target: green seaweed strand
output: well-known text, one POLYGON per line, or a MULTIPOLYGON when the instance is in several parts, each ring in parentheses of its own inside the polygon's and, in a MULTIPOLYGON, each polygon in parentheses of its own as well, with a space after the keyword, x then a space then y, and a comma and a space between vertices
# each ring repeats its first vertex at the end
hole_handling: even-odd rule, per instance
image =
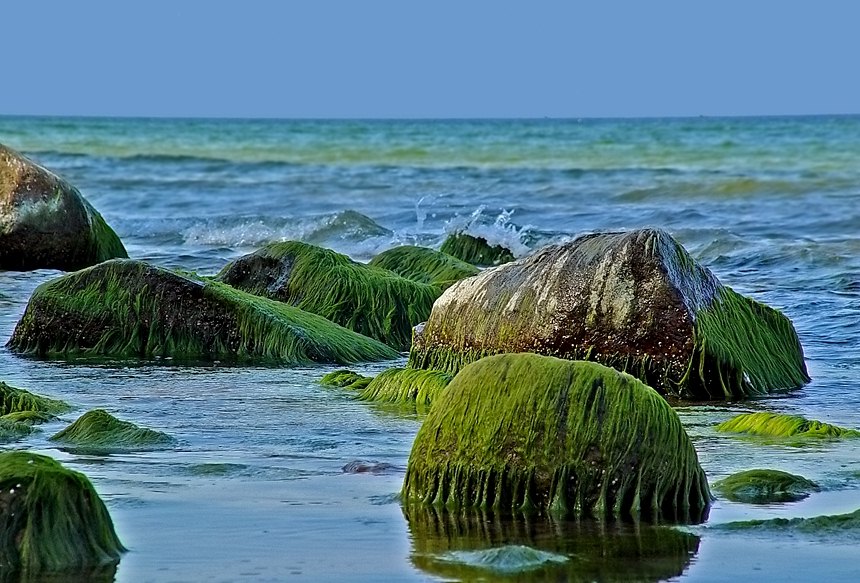
POLYGON ((174 439, 162 432, 140 427, 130 422, 119 420, 102 409, 95 409, 86 413, 73 423, 60 431, 49 439, 53 441, 83 447, 108 448, 134 448, 169 445, 173 443, 174 439))
POLYGON ((359 399, 369 401, 406 404, 413 403, 419 406, 430 405, 447 386, 452 379, 451 375, 440 371, 403 368, 391 368, 377 375, 361 393, 359 399))
POLYGON ((842 428, 815 420, 809 420, 800 416, 763 412, 741 414, 718 425, 716 429, 720 432, 739 433, 768 437, 799 437, 822 438, 860 437, 860 431, 842 428))
POLYGON ((380 253, 370 261, 369 265, 393 271, 403 277, 418 282, 437 286, 442 290, 446 289, 461 279, 475 275, 479 273, 478 268, 449 254, 418 246, 399 246, 380 253))

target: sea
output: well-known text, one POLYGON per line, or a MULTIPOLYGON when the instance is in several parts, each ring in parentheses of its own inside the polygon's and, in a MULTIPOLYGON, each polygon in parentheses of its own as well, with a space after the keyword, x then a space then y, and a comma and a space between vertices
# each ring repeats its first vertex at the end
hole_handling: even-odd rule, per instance
MULTIPOLYGON (((781 469, 814 480, 822 489, 800 502, 754 505, 716 499, 704 524, 676 526, 582 520, 565 522, 415 513, 397 498, 421 415, 413 410, 379 407, 318 383, 334 366, 287 367, 172 364, 170 360, 87 363, 22 358, 0 348, 0 380, 42 395, 65 399, 74 409, 29 437, 0 447, 45 453, 89 477, 109 509, 126 552, 114 576, 116 581, 618 581, 859 580, 858 531, 729 530, 720 526, 737 520, 808 517, 852 512, 860 507, 860 439, 779 443, 716 433, 715 425, 741 412, 768 411, 796 414, 849 428, 860 426, 860 116, 645 119, 397 120, 130 119, 0 116, 0 140, 75 184, 121 237, 132 259, 214 275, 229 261, 273 241, 300 240, 338 250, 361 262, 399 244, 439 247, 449 232, 465 231, 509 247, 518 258, 585 233, 644 227, 665 228, 726 285, 784 312, 797 328, 812 381, 803 388, 752 401, 685 404, 677 408, 710 482, 750 468, 781 469), (91 408, 103 408, 120 418, 173 435, 175 447, 109 455, 58 448, 47 437, 91 408)), ((56 271, 0 272, 0 345, 9 338, 36 285, 62 275, 56 271)), ((405 362, 400 360, 352 367, 366 376, 405 362)))

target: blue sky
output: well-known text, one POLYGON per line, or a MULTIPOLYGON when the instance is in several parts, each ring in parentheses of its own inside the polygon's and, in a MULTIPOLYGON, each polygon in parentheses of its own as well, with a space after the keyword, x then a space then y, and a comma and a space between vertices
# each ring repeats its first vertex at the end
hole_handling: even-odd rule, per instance
POLYGON ((4 51, 0 114, 280 117, 570 117, 860 113, 860 77, 858 73, 860 4, 844 1, 615 1, 568 2, 398 1, 150 1, 32 0, 5 3, 2 10, 4 51))

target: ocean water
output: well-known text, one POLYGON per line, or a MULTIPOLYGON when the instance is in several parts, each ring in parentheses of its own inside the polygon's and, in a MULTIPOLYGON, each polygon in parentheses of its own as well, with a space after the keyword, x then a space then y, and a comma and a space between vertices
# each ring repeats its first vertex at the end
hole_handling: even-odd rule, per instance
MULTIPOLYGON (((741 469, 769 467, 798 473, 819 483, 823 490, 798 503, 755 506, 716 500, 706 524, 677 529, 618 524, 530 522, 444 517, 403 508, 397 499, 413 437, 422 419, 412 412, 379 408, 317 384, 332 367, 287 368, 192 366, 139 362, 93 365, 25 359, 0 348, 0 381, 69 401, 75 409, 39 433, 4 447, 44 452, 87 474, 106 502, 128 551, 116 572, 116 581, 210 581, 647 580, 713 581, 745 579, 802 579, 813 571, 835 582, 860 578, 856 557, 857 536, 722 532, 715 526, 731 520, 844 513, 860 508, 860 445, 847 440, 784 447, 715 433, 713 425, 742 411, 765 410, 794 413, 847 427, 860 428, 860 117, 825 117, 583 120, 373 121, 186 120, 0 117, 0 139, 75 183, 119 234, 133 258, 212 274, 234 258, 272 241, 298 239, 330 247, 363 261, 399 243, 439 246, 447 233, 461 228, 510 247, 520 257, 544 245, 598 230, 655 226, 668 230, 727 285, 783 311, 795 322, 813 381, 799 390, 757 401, 684 405, 678 409, 711 482, 741 469), (46 437, 94 406, 103 407, 122 418, 172 434, 179 442, 169 450, 104 455, 58 449, 46 437), (358 460, 371 471, 343 469, 358 460)), ((0 272, 0 341, 8 339, 35 286, 58 275, 57 271, 0 272)), ((402 360, 354 368, 369 375, 402 360)))

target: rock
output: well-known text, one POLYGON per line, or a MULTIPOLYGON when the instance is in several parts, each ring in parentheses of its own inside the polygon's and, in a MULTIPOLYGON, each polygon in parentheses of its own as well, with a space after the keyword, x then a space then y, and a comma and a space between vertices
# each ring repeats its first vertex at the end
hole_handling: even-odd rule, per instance
POLYGON ((701 520, 710 503, 708 484, 691 442, 674 410, 657 393, 631 376, 592 362, 570 361, 524 353, 487 357, 462 369, 438 397, 414 440, 402 492, 403 501, 451 508, 484 508, 499 512, 549 513, 560 518, 609 515, 697 522, 701 520))
POLYGON ((439 292, 438 288, 406 279, 390 271, 354 262, 348 257, 330 250, 295 241, 268 245, 227 265, 218 276, 217 280, 250 293, 282 302, 319 315, 345 327, 385 343, 399 350, 406 350, 410 346, 412 326, 426 319, 439 292))
POLYGON ((485 238, 462 233, 456 233, 448 236, 441 246, 441 252, 451 255, 468 263, 479 266, 494 266, 503 264, 514 260, 514 256, 510 250, 500 245, 491 246, 485 238))
POLYGON ((224 284, 174 272, 133 260, 113 260, 48 282, 36 288, 7 346, 15 352, 45 357, 100 356, 127 358, 167 357, 192 360, 216 360, 268 362, 290 365, 309 364, 313 362, 346 363, 395 359, 398 354, 389 347, 336 325, 321 317, 281 303, 236 290, 224 284))
POLYGON ((6 416, 17 413, 34 413, 55 414, 64 412, 70 409, 68 404, 62 401, 39 396, 22 389, 15 388, 10 386, 4 382, 0 381, 0 416, 6 416))
POLYGON ((174 444, 175 440, 165 433, 141 427, 126 421, 119 420, 102 409, 88 411, 73 423, 51 437, 50 441, 80 448, 104 450, 122 450, 145 449, 168 446, 174 444))
POLYGON ((478 268, 451 255, 427 248, 414 246, 401 246, 390 249, 379 254, 370 261, 369 265, 393 271, 403 277, 417 282, 436 286, 443 290, 460 280, 478 274, 478 268))
POLYGON ((820 490, 817 484, 800 476, 777 470, 759 469, 754 469, 736 473, 714 484, 715 487, 727 500, 757 504, 765 504, 779 502, 791 502, 801 500, 809 496, 810 492, 816 492, 820 490))
POLYGON ((455 372, 461 367, 484 356, 499 353, 532 352, 574 360, 592 360, 632 374, 664 395, 700 400, 737 398, 797 387, 809 381, 800 344, 791 322, 780 312, 743 296, 722 285, 710 271, 697 264, 671 236, 660 230, 647 229, 628 232, 586 235, 564 245, 550 246, 525 259, 491 269, 453 285, 436 302, 425 328, 413 344, 408 366, 455 372))
POLYGON ((127 254, 119 238, 77 189, 61 178, 15 151, 0 144, 0 269, 22 271, 46 268, 72 271, 114 258, 126 258, 127 254))
POLYGON ((36 430, 31 423, 27 423, 13 419, 7 419, 5 416, 0 418, 0 445, 17 441, 34 433, 36 430))
POLYGON ((353 460, 343 466, 342 471, 348 474, 372 474, 374 475, 383 474, 395 468, 393 465, 385 462, 370 461, 362 460, 353 460))
POLYGON ((356 389, 363 389, 370 383, 371 379, 347 369, 339 369, 323 376, 319 384, 341 388, 356 389))
POLYGON ((22 572, 25 580, 37 579, 35 574, 94 568, 118 563, 121 553, 125 551, 114 530, 113 524, 106 508, 87 478, 82 474, 67 469, 49 457, 21 451, 0 453, 0 566, 22 572))
POLYGON ((452 379, 451 375, 440 371, 402 368, 393 368, 382 372, 374 378, 360 394, 360 399, 368 401, 407 404, 421 406, 430 405, 447 386, 452 379))
POLYGON ((827 515, 808 518, 795 518, 789 519, 783 518, 763 519, 732 522, 714 525, 708 529, 731 531, 758 531, 772 533, 787 533, 805 535, 816 539, 835 540, 843 544, 848 541, 860 541, 860 508, 851 513, 836 515, 827 515))
POLYGON ((802 438, 827 438, 860 437, 860 431, 843 428, 813 420, 806 419, 800 416, 763 412, 739 414, 733 418, 722 423, 717 426, 718 432, 741 433, 766 437, 779 438, 797 437, 802 438))

